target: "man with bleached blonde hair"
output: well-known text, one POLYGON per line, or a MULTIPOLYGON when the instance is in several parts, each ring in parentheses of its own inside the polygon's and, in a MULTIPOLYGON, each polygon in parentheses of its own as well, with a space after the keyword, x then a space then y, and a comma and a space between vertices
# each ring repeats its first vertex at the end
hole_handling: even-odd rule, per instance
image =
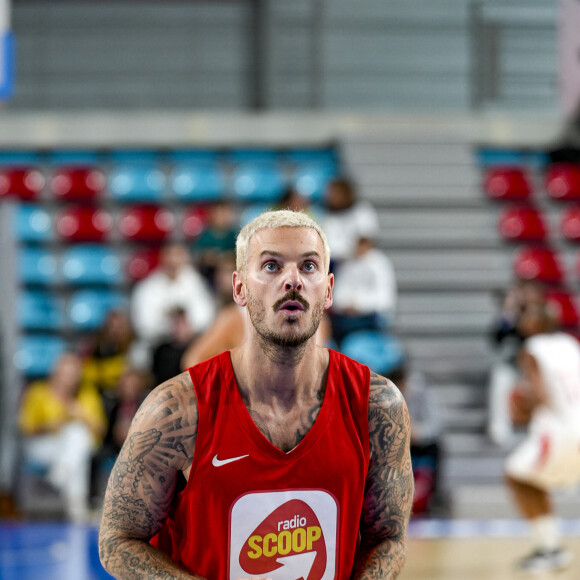
POLYGON ((328 271, 329 255, 323 230, 305 214, 282 210, 261 215, 239 232, 237 247, 237 268, 232 277, 234 301, 248 311, 251 323, 243 343, 193 367, 156 388, 139 411, 111 475, 105 499, 99 543, 101 559, 106 569, 118 578, 206 578, 215 580, 254 578, 321 580, 325 579, 376 578, 391 580, 399 575, 405 559, 407 526, 414 493, 409 448, 410 423, 405 402, 394 384, 347 357, 316 344, 315 333, 323 313, 332 303, 333 276, 328 271), (185 483, 177 493, 180 477, 185 483))

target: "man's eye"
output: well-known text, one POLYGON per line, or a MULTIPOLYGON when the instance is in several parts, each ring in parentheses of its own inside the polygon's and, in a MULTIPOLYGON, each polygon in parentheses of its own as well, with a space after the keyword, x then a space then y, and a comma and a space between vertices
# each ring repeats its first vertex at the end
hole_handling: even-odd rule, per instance
POLYGON ((312 262, 308 262, 304 264, 304 269, 307 271, 313 271, 316 269, 316 265, 312 262))
POLYGON ((276 265, 274 262, 269 262, 265 264, 264 267, 267 271, 275 271, 277 266, 276 265))

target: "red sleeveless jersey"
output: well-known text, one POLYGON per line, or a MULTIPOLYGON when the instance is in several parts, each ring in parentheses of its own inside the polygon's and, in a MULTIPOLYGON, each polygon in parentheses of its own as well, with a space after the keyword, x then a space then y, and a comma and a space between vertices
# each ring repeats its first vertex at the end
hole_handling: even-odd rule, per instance
POLYGON ((211 580, 223 580, 254 576, 267 576, 276 580, 347 580, 351 575, 356 547, 360 539, 359 528, 369 456, 368 407, 370 372, 368 368, 330 349, 329 371, 324 399, 316 421, 296 448, 286 453, 271 444, 257 428, 244 404, 236 384, 229 351, 188 369, 198 398, 198 428, 192 467, 186 488, 177 495, 171 514, 151 543, 188 571, 211 580))

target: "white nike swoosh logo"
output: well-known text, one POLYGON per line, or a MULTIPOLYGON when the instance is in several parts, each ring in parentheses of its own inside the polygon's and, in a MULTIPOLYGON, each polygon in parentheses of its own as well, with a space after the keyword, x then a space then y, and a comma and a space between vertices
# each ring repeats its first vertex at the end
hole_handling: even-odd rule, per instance
POLYGON ((239 456, 222 460, 218 459, 218 454, 217 454, 213 457, 212 461, 212 465, 216 467, 219 467, 239 460, 249 456, 249 454, 239 456))

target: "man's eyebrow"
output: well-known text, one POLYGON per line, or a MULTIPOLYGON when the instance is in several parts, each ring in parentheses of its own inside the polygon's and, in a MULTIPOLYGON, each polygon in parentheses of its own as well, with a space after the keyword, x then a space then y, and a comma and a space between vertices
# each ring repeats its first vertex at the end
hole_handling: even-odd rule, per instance
MULTIPOLYGON (((260 257, 270 256, 275 257, 283 257, 283 253, 272 250, 265 249, 260 252, 260 257)), ((322 258, 321 254, 315 250, 305 252, 299 256, 303 257, 301 258, 315 257, 319 259, 323 259, 322 258)))

